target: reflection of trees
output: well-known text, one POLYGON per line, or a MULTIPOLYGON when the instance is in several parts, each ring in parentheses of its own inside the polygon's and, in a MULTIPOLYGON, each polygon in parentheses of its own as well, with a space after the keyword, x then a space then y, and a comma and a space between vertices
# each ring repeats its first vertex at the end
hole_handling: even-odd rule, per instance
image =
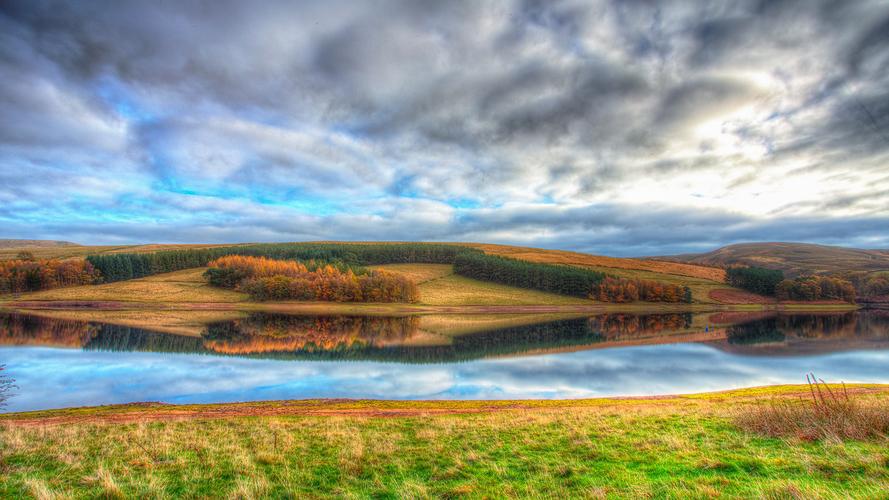
MULTIPOLYGON (((0 315, 0 344, 66 346, 102 351, 135 351, 229 355, 283 359, 344 360, 372 360, 413 363, 449 362, 551 349, 568 348, 635 338, 691 328, 692 314, 607 314, 588 318, 561 320, 495 329, 473 334, 453 337, 446 345, 404 345, 418 330, 418 317, 298 316, 258 313, 243 319, 210 324, 201 337, 173 335, 137 328, 9 313, 0 315)), ((889 313, 858 313, 779 315, 731 326, 726 329, 729 343, 737 345, 778 342, 795 338, 850 338, 889 339, 889 313)))
POLYGON ((614 313, 600 315, 589 318, 589 328, 594 331, 599 332, 608 340, 616 340, 620 338, 630 338, 641 335, 649 336, 653 334, 690 328, 692 323, 692 313, 660 314, 641 314, 614 313))
POLYGON ((741 324, 731 326, 726 329, 729 342, 735 344, 750 344, 783 341, 790 338, 807 339, 843 339, 866 338, 870 339, 889 338, 889 315, 876 311, 859 313, 853 312, 829 314, 782 314, 741 324))
POLYGON ((777 318, 773 317, 743 324, 730 326, 726 329, 727 339, 730 344, 743 345, 776 342, 781 342, 785 340, 785 334, 778 327, 777 322, 777 318))
POLYGON ((215 352, 244 355, 261 354, 267 357, 295 359, 343 359, 409 362, 443 362, 478 358, 491 355, 516 353, 531 350, 576 345, 600 341, 601 337, 589 329, 585 320, 578 319, 504 328, 470 335, 454 337, 450 344, 429 346, 405 346, 401 344, 417 332, 419 319, 415 316, 403 317, 292 316, 265 314, 256 314, 246 319, 216 323, 209 326, 206 335, 205 347, 215 352))
POLYGON ((97 326, 97 333, 89 342, 83 345, 84 350, 104 351, 189 353, 206 353, 201 337, 196 337, 177 335, 155 332, 139 328, 115 325, 102 324, 97 326))
POLYGON ((403 342, 416 333, 419 319, 415 316, 399 317, 341 316, 295 316, 275 314, 258 313, 243 319, 215 323, 208 326, 205 336, 204 346, 212 351, 230 354, 246 354, 288 351, 323 351, 353 349, 403 342))
POLYGON ((49 318, 17 313, 0 314, 0 345, 33 345, 79 347, 88 342, 95 334, 96 329, 87 322, 80 321, 49 318))
POLYGON ((364 360, 387 361, 407 363, 428 363, 462 361, 497 355, 515 354, 529 351, 583 345, 599 342, 603 339, 599 334, 590 330, 585 319, 572 319, 539 324, 509 327, 469 335, 454 337, 451 344, 427 346, 380 345, 371 343, 353 344, 348 347, 342 345, 326 350, 312 347, 288 351, 272 352, 264 352, 262 356, 278 359, 348 360, 364 360))
POLYGON ((850 337, 855 336, 857 315, 853 312, 839 314, 821 315, 778 315, 777 320, 777 326, 787 334, 805 338, 850 337))

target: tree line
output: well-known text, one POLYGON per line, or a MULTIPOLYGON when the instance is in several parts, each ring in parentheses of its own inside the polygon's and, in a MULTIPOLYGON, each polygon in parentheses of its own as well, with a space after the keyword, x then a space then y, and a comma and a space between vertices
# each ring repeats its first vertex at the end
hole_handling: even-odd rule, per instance
POLYGON ((775 296, 777 286, 784 278, 783 272, 779 270, 766 269, 761 267, 750 266, 748 267, 731 267, 726 270, 726 281, 732 286, 765 296, 775 296))
POLYGON ((457 245, 417 243, 397 243, 375 244, 351 243, 282 243, 278 244, 259 244, 193 249, 168 250, 151 253, 126 253, 91 255, 86 258, 94 268, 100 271, 105 282, 112 282, 138 278, 150 275, 206 266, 211 261, 229 255, 264 257, 281 260, 315 261, 327 263, 337 267, 355 267, 369 265, 407 263, 452 264, 458 254, 482 252, 478 250, 457 245))
POLYGON ((692 290, 686 286, 639 279, 631 279, 619 277, 606 276, 603 281, 593 288, 589 295, 591 299, 607 302, 625 303, 639 300, 651 302, 660 302, 675 303, 679 302, 692 303, 692 290))
POLYGON ((500 283, 512 286, 608 302, 629 302, 639 300, 658 302, 691 302, 691 290, 686 287, 644 280, 627 279, 608 275, 604 273, 583 268, 523 261, 505 257, 480 253, 459 254, 454 263, 454 270, 456 274, 480 280, 500 283))
POLYGON ((454 262, 454 270, 456 274, 470 278, 524 288, 534 289, 571 296, 587 298, 591 290, 604 280, 606 274, 582 268, 530 262, 499 256, 480 253, 465 253, 457 256, 454 262))
POLYGON ((792 300, 805 301, 828 300, 840 300, 851 303, 855 303, 856 297, 856 290, 850 282, 837 278, 825 276, 806 276, 793 279, 782 280, 776 287, 775 297, 783 301, 792 300))
POLYGON ((731 267, 726 270, 727 282, 732 285, 762 295, 771 296, 783 301, 791 300, 802 301, 829 300, 842 300, 851 303, 855 303, 857 293, 856 288, 850 281, 837 277, 825 276, 803 276, 792 279, 785 279, 782 271, 751 266, 749 267, 731 267))
POLYGON ((74 285, 92 284, 98 281, 101 276, 95 268, 88 261, 76 260, 40 259, 28 260, 16 259, 14 260, 0 261, 0 293, 20 293, 74 285))
POLYGON ((229 255, 211 261, 205 275, 210 284, 240 290, 257 300, 298 300, 348 302, 416 302, 419 297, 418 286, 404 276, 384 271, 369 271, 359 267, 359 275, 349 266, 336 267, 332 265, 309 261, 308 265, 299 261, 271 259, 260 257, 229 255))

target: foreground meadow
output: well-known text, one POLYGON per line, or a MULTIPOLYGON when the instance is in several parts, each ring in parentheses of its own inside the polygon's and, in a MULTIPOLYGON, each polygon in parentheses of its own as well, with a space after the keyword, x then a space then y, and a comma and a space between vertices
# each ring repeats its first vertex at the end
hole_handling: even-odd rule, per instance
MULTIPOLYGON (((778 401, 796 401, 809 390, 805 387, 789 386, 680 397, 570 401, 441 402, 307 401, 193 406, 141 405, 50 411, 4 416, 0 422, 0 497, 254 497, 407 497, 676 497, 879 498, 889 491, 889 448, 884 436, 864 440, 779 438, 756 435, 738 427, 738 416, 778 401)), ((857 386, 849 389, 865 402, 885 404, 889 386, 857 386)))

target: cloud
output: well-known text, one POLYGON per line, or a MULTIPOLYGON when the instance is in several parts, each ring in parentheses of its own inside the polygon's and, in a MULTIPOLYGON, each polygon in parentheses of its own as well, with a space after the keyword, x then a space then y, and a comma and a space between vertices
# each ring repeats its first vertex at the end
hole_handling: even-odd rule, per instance
POLYGON ((145 241, 347 239, 480 239, 622 254, 661 253, 714 246, 745 239, 796 239, 843 244, 886 244, 881 229, 889 181, 884 169, 889 156, 889 45, 885 36, 889 7, 880 2, 779 1, 707 2, 423 2, 392 0, 374 4, 343 2, 215 2, 211 10, 198 2, 155 3, 11 1, 0 7, 0 107, 0 216, 5 236, 81 239, 85 243, 145 241))

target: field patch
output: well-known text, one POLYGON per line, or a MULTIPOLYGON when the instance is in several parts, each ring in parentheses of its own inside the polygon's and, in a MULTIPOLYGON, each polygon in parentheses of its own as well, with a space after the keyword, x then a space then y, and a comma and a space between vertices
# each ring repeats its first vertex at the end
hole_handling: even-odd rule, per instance
POLYGON ((777 302, 774 298, 764 296, 738 289, 726 288, 718 288, 709 291, 709 298, 716 302, 728 304, 773 304, 777 302))
POLYGON ((420 304, 442 306, 483 305, 590 305, 595 303, 590 300, 566 296, 471 279, 454 274, 451 265, 425 264, 393 264, 372 267, 398 273, 403 272, 407 275, 423 281, 418 281, 420 292, 420 304))
POLYGON ((175 272, 155 275, 142 278, 99 285, 87 285, 55 289, 23 294, 18 299, 24 301, 70 301, 74 300, 93 301, 173 302, 242 302, 248 298, 245 294, 208 285, 202 275, 206 268, 195 268, 175 272))
MULTIPOLYGON (((0 483, 0 497, 9 498, 43 496, 112 497, 399 497, 534 497, 555 493, 564 498, 584 497, 751 498, 881 498, 889 488, 885 441, 812 442, 758 437, 732 424, 735 409, 768 404, 776 397, 792 399, 808 393, 806 387, 780 387, 681 397, 545 401, 299 401, 191 406, 140 404, 0 416, 0 439, 3 443, 3 479, 0 483)), ((849 387, 872 398, 886 398, 885 388, 849 387)))

